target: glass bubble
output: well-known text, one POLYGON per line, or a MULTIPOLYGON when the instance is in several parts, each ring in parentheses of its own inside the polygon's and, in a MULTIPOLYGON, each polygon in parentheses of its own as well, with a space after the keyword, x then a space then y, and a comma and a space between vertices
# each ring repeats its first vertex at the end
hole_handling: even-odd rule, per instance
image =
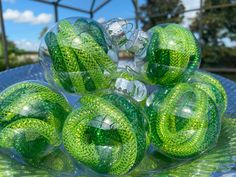
POLYGON ((127 42, 130 34, 132 30, 133 26, 131 22, 130 24, 127 20, 120 18, 114 18, 104 23, 104 26, 112 44, 116 49, 122 49, 127 42))
POLYGON ((71 110, 71 106, 63 96, 49 88, 45 82, 44 84, 33 81, 26 81, 18 83, 7 88, 0 93, 0 125, 1 129, 0 134, 0 147, 6 148, 14 150, 27 162, 32 162, 40 159, 43 155, 47 155, 53 149, 61 144, 60 134, 64 121, 71 110))
POLYGON ((221 126, 221 117, 216 104, 208 94, 194 85, 189 83, 180 83, 172 87, 161 87, 153 93, 147 101, 148 105, 146 108, 151 128, 152 142, 158 151, 171 158, 186 159, 191 158, 202 153, 216 144, 221 126))
POLYGON ((104 26, 91 19, 75 17, 61 20, 45 34, 40 45, 39 52, 40 59, 44 70, 47 81, 52 85, 65 91, 71 93, 82 94, 106 88, 108 88, 113 78, 112 79, 111 73, 115 72, 117 67, 115 62, 117 61, 117 52, 112 44, 104 26))
POLYGON ((91 94, 83 96, 80 101, 82 105, 81 108, 76 109, 68 116, 63 129, 63 141, 66 149, 74 158, 97 172, 107 174, 120 175, 125 174, 138 165, 143 158, 149 143, 149 127, 141 108, 140 108, 130 99, 118 93, 111 92, 109 93, 104 93, 99 95, 93 95, 91 94))
POLYGON ((177 24, 163 24, 152 27, 147 33, 139 30, 134 31, 126 45, 126 49, 131 52, 134 53, 136 66, 140 66, 134 69, 135 72, 139 72, 139 79, 144 81, 149 84, 172 85, 182 81, 187 80, 193 72, 199 67, 200 63, 200 48, 198 43, 196 39, 192 33, 187 29, 177 24))

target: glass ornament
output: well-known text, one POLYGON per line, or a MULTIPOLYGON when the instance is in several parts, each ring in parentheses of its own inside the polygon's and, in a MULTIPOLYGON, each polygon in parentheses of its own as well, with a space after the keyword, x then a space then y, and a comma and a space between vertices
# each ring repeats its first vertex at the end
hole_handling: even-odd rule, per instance
POLYGON ((112 93, 105 93, 97 95, 85 95, 80 99, 81 107, 73 111, 68 117, 64 125, 63 132, 63 142, 66 149, 75 159, 99 173, 118 175, 126 174, 137 165, 138 165, 143 158, 149 143, 148 124, 141 109, 130 99, 120 94, 111 92, 112 93))
POLYGON ((114 18, 108 21, 109 22, 104 23, 104 26, 112 44, 115 48, 120 49, 127 43, 128 39, 133 27, 132 23, 130 23, 126 20, 121 18, 114 18))
POLYGON ((39 48, 39 54, 42 66, 43 66, 46 78, 50 84, 60 88, 67 92, 71 93, 82 94, 106 88, 108 88, 112 80, 112 73, 116 71, 117 52, 115 51, 104 26, 91 19, 75 17, 61 20, 45 34, 39 48))
POLYGON ((133 98, 133 99, 139 103, 144 103, 145 105, 145 100, 146 100, 148 95, 146 85, 138 80, 137 80, 129 73, 128 73, 126 69, 121 67, 122 68, 119 68, 116 76, 116 80, 115 80, 113 85, 112 88, 114 90, 121 93, 122 94, 128 95, 133 98))
POLYGON ((72 109, 70 105, 64 97, 50 88, 45 84, 33 81, 27 81, 18 83, 7 88, 0 93, 0 128, 1 126, 0 135, 0 147, 10 149, 12 149, 13 154, 16 150, 16 154, 21 156, 25 161, 33 163, 49 153, 56 147, 58 147, 61 143, 60 133, 64 122, 67 116, 72 109))
POLYGON ((147 89, 144 83, 141 82, 137 80, 130 80, 125 78, 119 77, 121 78, 117 78, 115 84, 115 89, 119 92, 124 93, 128 95, 138 102, 144 102, 148 95, 147 93, 147 89))
POLYGON ((154 92, 147 100, 147 108, 146 108, 150 124, 151 130, 152 142, 158 151, 171 158, 186 159, 194 157, 202 153, 214 145, 217 141, 221 126, 221 116, 215 102, 207 93, 193 84, 187 83, 180 83, 172 87, 161 87, 154 92))
MULTIPOLYGON (((15 166, 9 166, 8 160, 3 166, 4 175, 23 173, 27 175, 40 173, 40 169, 45 169, 48 175, 65 176, 109 176, 117 175, 140 176, 150 176, 158 174, 188 176, 192 174, 210 174, 227 169, 231 169, 235 161, 235 137, 234 130, 236 125, 234 120, 224 119, 221 134, 217 143, 221 125, 221 121, 227 106, 227 97, 223 86, 212 75, 194 71, 198 68, 200 61, 200 51, 196 40, 191 32, 179 25, 173 24, 158 25, 147 32, 139 30, 131 31, 132 27, 129 22, 120 18, 113 19, 105 23, 100 24, 91 19, 74 17, 62 20, 46 33, 42 41, 39 50, 41 62, 47 79, 53 87, 41 83, 30 81, 17 84, 6 89, 0 95, 0 143, 1 151, 17 161, 15 166), (121 67, 119 66, 117 52, 124 49, 135 55, 134 61, 121 67), (80 103, 74 104, 79 95, 66 95, 73 105, 74 111, 65 98, 55 90, 61 90, 71 93, 82 95, 80 103), (30 167, 28 172, 23 164, 30 167), (214 146, 209 152, 201 154, 214 146), (202 157, 192 159, 198 155, 202 157)), ((2 89, 11 83, 32 78, 43 80, 40 67, 20 68, 2 74, 2 89)), ((233 115, 234 99, 232 95, 228 97, 230 103, 226 113, 233 115)), ((228 94, 232 93, 233 88, 228 89, 228 94)))
POLYGON ((173 24, 166 24, 158 25, 153 27, 146 33, 142 31, 138 30, 134 31, 129 40, 126 44, 126 49, 131 52, 134 53, 135 57, 134 64, 135 62, 135 67, 130 70, 132 72, 136 74, 139 79, 144 81, 149 84, 172 85, 182 81, 187 80, 194 71, 199 68, 200 62, 200 48, 198 43, 196 39, 192 33, 187 29, 177 24, 173 24))

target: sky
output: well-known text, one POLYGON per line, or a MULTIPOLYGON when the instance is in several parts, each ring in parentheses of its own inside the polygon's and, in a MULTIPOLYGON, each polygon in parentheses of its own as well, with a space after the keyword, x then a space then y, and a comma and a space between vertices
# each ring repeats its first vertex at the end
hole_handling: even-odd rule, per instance
MULTIPOLYGON (((44 27, 51 27, 54 23, 54 10, 52 6, 45 4, 40 3, 30 0, 3 0, 3 14, 5 22, 6 33, 9 40, 13 41, 18 47, 30 51, 37 51, 39 43, 40 43, 39 36, 40 33, 44 27)), ((131 0, 113 0, 95 14, 94 19, 98 21, 102 21, 117 17, 130 18, 134 17, 134 9, 131 0)), ((61 3, 63 4, 70 5, 84 9, 89 9, 91 0, 62 0, 61 3)), ((59 20, 68 17, 75 16, 90 17, 86 14, 75 11, 59 8, 59 20)), ((200 4, 200 0, 182 0, 184 4, 186 9, 199 8, 200 4)), ((190 20, 196 16, 196 12, 192 12, 190 13, 186 13, 183 25, 186 26, 192 21, 190 20)), ((99 5, 103 0, 97 0, 95 6, 95 7, 99 5)), ((143 4, 146 0, 139 0, 139 4, 143 4)))

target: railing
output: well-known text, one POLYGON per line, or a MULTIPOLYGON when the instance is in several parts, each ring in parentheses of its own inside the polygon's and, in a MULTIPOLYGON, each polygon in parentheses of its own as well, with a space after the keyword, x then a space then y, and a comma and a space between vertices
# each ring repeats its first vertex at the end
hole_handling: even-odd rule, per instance
MULTIPOLYGON (((54 11, 55 21, 58 21, 58 7, 73 10, 79 11, 85 13, 90 14, 90 17, 93 18, 94 14, 108 3, 112 0, 104 0, 101 4, 96 7, 94 7, 95 3, 96 0, 92 0, 91 3, 90 9, 88 10, 81 9, 76 7, 68 6, 61 3, 61 0, 52 1, 42 0, 32 0, 35 1, 40 2, 46 4, 52 5, 54 7, 54 11)), ((178 13, 179 14, 181 14, 195 11, 199 11, 201 17, 202 11, 203 11, 211 9, 215 9, 232 7, 236 7, 236 3, 223 4, 206 7, 203 7, 203 0, 199 0, 200 2, 200 8, 189 9, 178 13)), ((1 3, 2 5, 2 0, 0 0, 0 15, 1 29, 3 37, 4 56, 5 60, 6 70, 9 66, 9 64, 7 50, 7 45, 5 31, 4 25, 4 21, 2 15, 2 9, 1 3)), ((205 70, 218 73, 236 73, 236 69, 232 68, 204 68, 205 70)), ((133 5, 135 10, 134 18, 127 18, 130 20, 135 20, 136 28, 138 27, 139 19, 139 11, 138 0, 132 0, 133 5)), ((201 41, 202 27, 202 20, 200 17, 199 26, 199 41, 201 41)), ((152 17, 158 17, 165 16, 168 14, 156 14, 152 17)), ((176 15, 178 14, 173 14, 176 15)))

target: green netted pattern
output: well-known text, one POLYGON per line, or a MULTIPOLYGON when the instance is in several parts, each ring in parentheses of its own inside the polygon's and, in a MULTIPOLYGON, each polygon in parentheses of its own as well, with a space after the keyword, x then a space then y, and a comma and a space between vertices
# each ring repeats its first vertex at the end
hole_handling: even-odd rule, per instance
POLYGON ((87 19, 80 18, 75 22, 75 26, 77 34, 80 35, 80 34, 85 32, 91 35, 94 39, 103 49, 107 54, 108 51, 108 46, 106 42, 105 35, 104 37, 104 32, 99 24, 95 21, 87 19))
MULTIPOLYGON (((58 135, 57 134, 55 127, 43 121, 37 119, 31 118, 26 118, 18 120, 17 120, 13 122, 4 128, 0 133, 0 142, 1 147, 10 148, 14 146, 15 142, 15 138, 17 139, 20 135, 24 134, 25 139, 24 140, 28 141, 32 141, 40 135, 47 139, 49 143, 56 146, 60 145, 60 139, 58 135)), ((17 147, 20 148, 22 147, 17 147)))
POLYGON ((59 146, 61 142, 60 140, 59 133, 61 131, 63 123, 71 109, 69 104, 64 97, 45 86, 36 82, 26 81, 14 85, 6 89, 0 93, 0 128, 1 126, 0 135, 0 146, 6 148, 15 148, 17 152, 21 154, 24 158, 36 158, 40 156, 46 150, 49 145, 54 146, 59 146))
POLYGON ((207 93, 213 100, 216 104, 221 115, 223 115, 226 110, 227 106, 227 95, 225 90, 221 83, 215 78, 211 75, 203 72, 193 72, 195 73, 191 76, 190 80, 197 88, 201 89, 207 93))
POLYGON ((200 49, 198 44, 195 38, 191 32, 183 27, 179 25, 175 24, 167 24, 165 25, 159 25, 154 27, 149 30, 152 35, 147 50, 145 69, 144 71, 148 80, 152 83, 157 84, 172 84, 180 81, 184 79, 190 75, 193 71, 199 67, 200 63, 200 49))
POLYGON ((68 116, 63 129, 63 141, 66 149, 74 158, 98 172, 118 175, 127 173, 142 160, 147 146, 149 142, 146 133, 146 123, 139 109, 134 104, 118 94, 107 94, 102 96, 88 95, 81 98, 82 107, 74 111, 68 116))
POLYGON ((218 110, 214 102, 205 92, 198 88, 190 84, 185 83, 181 83, 170 89, 166 89, 161 90, 154 95, 153 101, 151 105, 147 109, 151 126, 152 142, 157 147, 159 151, 168 156, 176 158, 189 158, 194 156, 204 151, 216 142, 218 135, 220 131, 221 120, 219 115, 218 110))
POLYGON ((77 20, 74 25, 66 20, 62 20, 58 26, 59 32, 56 34, 52 32, 48 32, 45 37, 45 41, 52 61, 52 73, 54 80, 68 92, 83 93, 94 91, 98 89, 107 88, 111 81, 111 77, 107 76, 105 72, 111 73, 116 70, 116 66, 106 53, 108 49, 103 46, 106 46, 104 35, 102 31, 99 26, 96 26, 96 23, 85 23, 85 20, 77 20))
POLYGON ((155 151, 152 155, 147 155, 137 168, 132 171, 130 175, 127 175, 127 177, 141 176, 160 177, 186 177, 199 176, 204 177, 215 176, 216 172, 220 177, 224 172, 231 177, 233 173, 227 174, 227 171, 233 170, 233 167, 236 162, 235 156, 236 154, 236 134, 235 130, 236 126, 236 118, 224 118, 222 121, 222 128, 219 137, 219 139, 214 147, 206 153, 204 153, 200 156, 190 161, 181 161, 171 160, 168 158, 163 158, 163 156, 155 151))

